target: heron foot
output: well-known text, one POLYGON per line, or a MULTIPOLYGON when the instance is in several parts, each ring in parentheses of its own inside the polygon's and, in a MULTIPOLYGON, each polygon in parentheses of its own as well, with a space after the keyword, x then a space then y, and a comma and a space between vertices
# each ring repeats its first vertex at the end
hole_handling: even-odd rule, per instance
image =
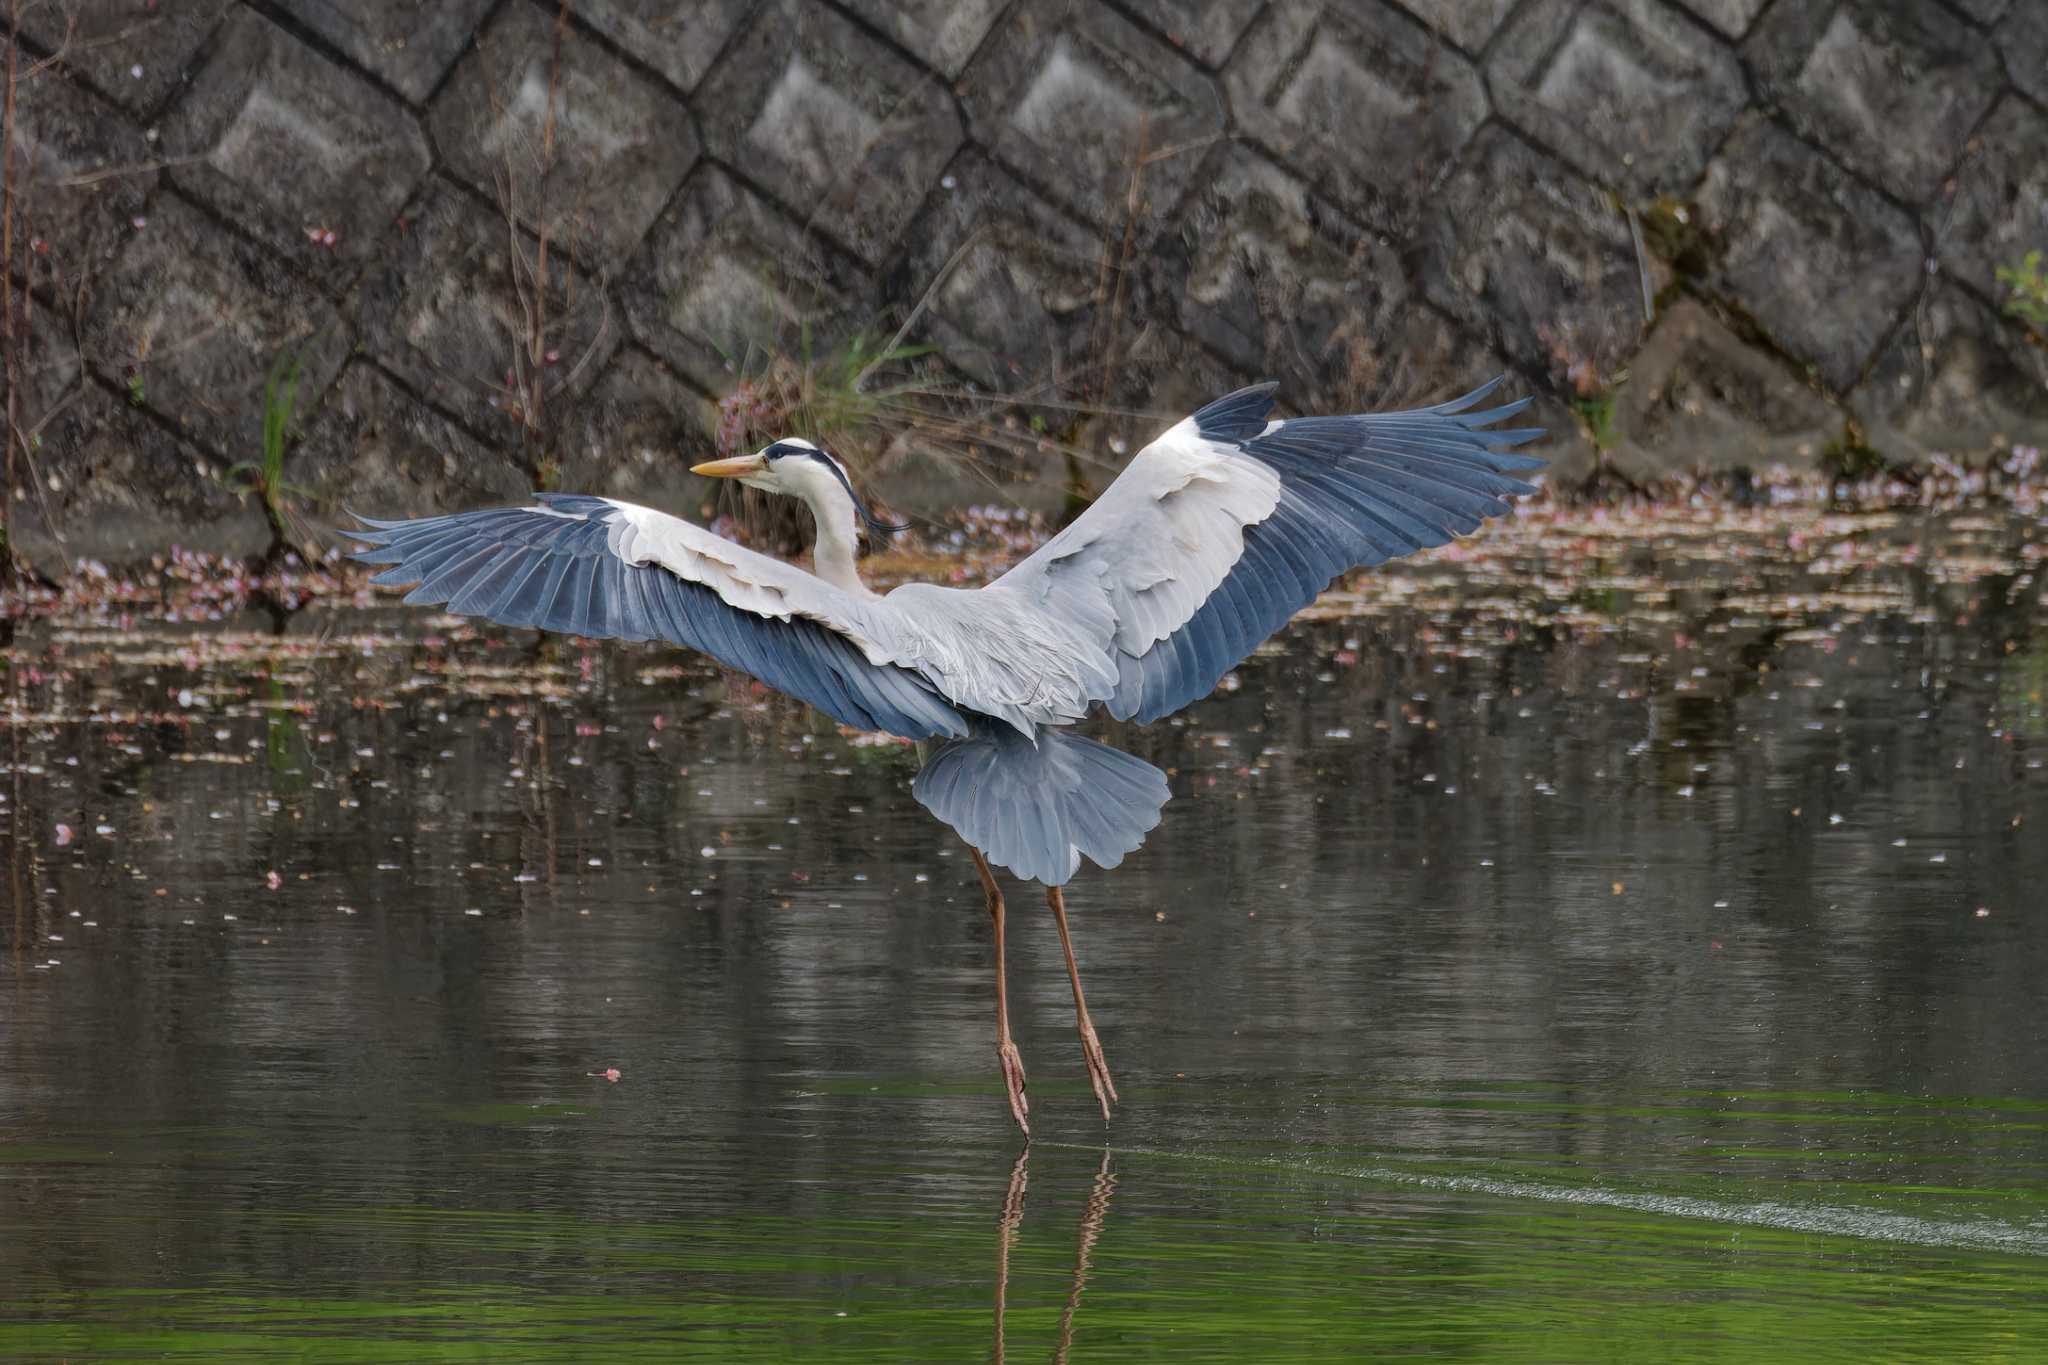
POLYGON ((1111 1120, 1111 1103, 1120 1101, 1106 1062, 1101 1045, 1091 1022, 1083 1020, 1079 1027, 1082 1048, 1092 1087, 1097 1098, 1106 1124, 1111 1120))
POLYGON ((999 1059, 1012 1114, 1027 1139, 1031 1136, 1027 1116, 1029 1107, 1025 1092, 1026 1080, 1020 1053, 1013 1041, 1006 1038, 999 1041, 999 1059))

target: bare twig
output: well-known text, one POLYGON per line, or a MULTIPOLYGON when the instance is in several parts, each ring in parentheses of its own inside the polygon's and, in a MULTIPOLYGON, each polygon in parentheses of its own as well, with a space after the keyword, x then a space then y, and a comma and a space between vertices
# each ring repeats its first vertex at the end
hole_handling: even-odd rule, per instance
MULTIPOLYGON (((512 339, 510 379, 514 399, 519 401, 520 419, 524 424, 531 419, 531 407, 523 400, 530 385, 527 340, 538 326, 541 309, 534 297, 535 287, 530 275, 531 264, 526 257, 520 235, 516 201, 517 183, 509 155, 501 174, 493 178, 499 186, 508 250, 508 277, 521 318, 523 334, 512 339)), ((546 289, 544 280, 537 288, 546 289)))
POLYGON ((21 352, 25 337, 19 333, 14 289, 11 277, 15 261, 14 238, 19 204, 16 167, 17 105, 19 71, 21 0, 8 0, 9 27, 4 92, 4 108, 0 108, 0 296, 0 347, 4 347, 5 397, 5 487, 0 489, 0 589, 11 589, 15 580, 12 510, 17 484, 16 451, 19 434, 20 382, 25 369, 21 352))
POLYGON ((867 380, 901 345, 909 333, 930 305, 945 282, 964 259, 990 232, 985 224, 980 226, 952 253, 889 342, 854 378, 851 388, 856 392, 863 391, 867 380))
POLYGON ((1229 135, 1217 132, 1184 142, 1170 145, 1144 154, 1140 157, 1140 164, 1148 165, 1173 158, 1194 151, 1202 150, 1224 139, 1229 135))
MULTIPOLYGON (((549 58, 547 96, 537 143, 517 134, 495 80, 485 89, 503 139, 492 181, 507 236, 507 280, 517 312, 516 330, 509 340, 510 359, 501 392, 508 401, 508 411, 520 423, 521 439, 535 477, 545 478, 550 438, 549 400, 565 391, 568 381, 550 386, 545 378, 551 355, 549 336, 557 311, 566 316, 574 311, 574 276, 570 274, 559 310, 551 296, 551 256, 556 242, 549 206, 553 194, 560 123, 563 54, 567 38, 571 0, 559 0, 549 58), (520 226, 530 221, 535 242, 530 248, 520 226), (530 185, 531 203, 523 201, 522 183, 530 185)), ((591 358, 588 352, 571 370, 571 380, 591 358)), ((610 319, 602 320, 600 336, 610 319)))
MULTIPOLYGON (((49 504, 47 486, 36 463, 34 451, 41 431, 85 391, 86 381, 82 374, 76 376, 67 392, 47 409, 25 430, 20 428, 18 411, 11 414, 9 434, 28 470, 28 485, 34 489, 44 525, 56 541, 63 543, 66 539, 49 504)), ((18 330, 20 341, 24 344, 34 336, 34 296, 32 288, 24 287, 21 292, 18 330)), ((10 376, 10 390, 26 377, 27 363, 24 359, 17 368, 22 372, 10 376)), ((10 500, 13 480, 10 474, 10 500)))
MULTIPOLYGON (((119 29, 111 30, 78 45, 86 51, 122 44, 131 38, 145 33, 162 22, 166 16, 160 12, 119 29)), ((44 64, 63 60, 72 44, 76 28, 76 14, 69 18, 65 39, 58 49, 44 64)), ((153 2, 149 8, 156 8, 153 2)))
MULTIPOLYGON (((77 24, 76 12, 67 12, 65 33, 54 51, 47 57, 33 64, 25 74, 23 79, 32 79, 61 64, 67 57, 75 35, 77 24)), ((10 34, 19 34, 19 23, 18 12, 11 11, 10 34)))
POLYGON ((1137 149, 1133 159, 1127 185, 1125 218, 1120 255, 1115 268, 1116 280, 1109 307, 1107 341, 1101 357, 1102 371, 1095 396, 1099 400, 1107 400, 1112 393, 1118 368, 1117 346, 1126 279, 1135 244, 1137 225, 1142 205, 1142 184, 1144 167, 1148 164, 1149 115, 1141 115, 1137 136, 1137 149))
POLYGON ((598 323, 590 343, 557 383, 553 392, 558 396, 572 389, 582 373, 601 351, 604 341, 608 338, 612 322, 609 294, 600 288, 599 294, 601 309, 598 323))
POLYGON ((1652 282, 1640 220, 1634 206, 1625 204, 1624 210, 1631 236, 1638 269, 1645 329, 1655 322, 1655 306, 1652 282))
POLYGON ((550 56, 547 102, 543 119, 536 225, 539 240, 535 256, 534 315, 528 336, 529 366, 533 375, 528 420, 529 429, 537 434, 545 431, 545 385, 541 377, 546 356, 548 264, 551 228, 547 209, 555 158, 560 96, 561 61, 568 27, 571 0, 560 0, 550 56))
POLYGON ((81 188, 124 177, 151 174, 165 170, 203 163, 209 159, 209 154, 191 155, 107 168, 60 177, 50 182, 53 186, 63 188, 81 188))

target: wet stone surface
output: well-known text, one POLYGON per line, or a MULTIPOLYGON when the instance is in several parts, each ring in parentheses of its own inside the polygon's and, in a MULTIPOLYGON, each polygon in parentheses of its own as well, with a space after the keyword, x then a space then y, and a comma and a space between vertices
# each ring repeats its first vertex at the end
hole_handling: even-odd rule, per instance
POLYGON ((702 0, 680 5, 668 0, 579 0, 572 14, 659 72, 684 94, 696 90, 751 9, 748 0, 702 0))
POLYGON ((1995 51, 1959 18, 1934 0, 1785 0, 1763 21, 1744 47, 1763 89, 1850 166, 1901 197, 1917 201, 1933 193, 1954 163, 1966 137, 1996 96, 2000 66, 1995 51))
POLYGON ((64 77, 53 73, 18 86, 16 116, 17 174, 23 177, 19 192, 30 209, 20 226, 29 234, 28 251, 38 285, 50 284, 70 302, 79 282, 100 272, 131 234, 159 178, 148 141, 133 120, 106 101, 64 77))
MULTIPOLYGON (((292 453, 292 476, 304 490, 303 501, 315 518, 331 526, 350 527, 349 510, 377 517, 422 516, 523 499, 533 489, 533 476, 506 449, 489 445, 442 413, 419 402, 370 361, 360 357, 351 363, 318 410, 302 423, 303 435, 292 453)), ((514 435, 506 422, 501 445, 514 444, 514 435)))
POLYGON ((62 4, 25 4, 22 8, 23 35, 47 53, 61 53, 63 68, 141 119, 152 117, 183 87, 188 68, 222 19, 242 8, 231 0, 67 0, 62 4))
POLYGON ((1426 287, 1432 300, 1474 328, 1500 337, 1503 350, 1519 356, 1541 356, 1560 376, 1583 364, 1604 375, 1633 350, 1643 322, 1639 268, 1626 224, 1606 194, 1573 181, 1553 159, 1498 126, 1483 131, 1434 202, 1427 236, 1429 259, 1426 287))
POLYGON ((1189 254, 1184 268, 1174 260, 1166 273, 1186 281, 1180 300, 1181 327, 1224 355, 1239 370, 1283 380, 1293 401, 1314 403, 1320 396, 1341 389, 1357 348, 1374 346, 1397 331, 1413 300, 1397 252, 1363 232, 1311 195, 1307 185, 1249 148, 1234 144, 1198 189, 1183 215, 1178 242, 1189 254))
POLYGON ((1344 6, 1307 0, 1283 0, 1268 10, 1241 43, 1226 78, 1235 117, 1248 135, 1356 216, 1378 229, 1406 234, 1416 230, 1431 198, 1429 190, 1486 117, 1488 106, 1481 76, 1471 63, 1416 21, 1384 5, 1344 6))
POLYGON ((246 9, 224 23, 189 91, 162 126, 161 141, 177 186, 268 246, 330 290, 345 285, 367 261, 386 248, 395 217, 431 164, 426 138, 409 111, 358 75, 328 60, 246 9))
POLYGON ((703 116, 707 147, 729 165, 743 166, 810 226, 839 242, 871 266, 883 260, 959 145, 963 135, 953 99, 936 80, 824 7, 783 0, 766 8, 705 84, 696 104, 703 116))
POLYGON ((720 482, 690 474, 687 469, 713 449, 717 424, 710 400, 682 384, 642 350, 625 349, 600 383, 577 403, 559 447, 561 462, 557 483, 564 488, 643 502, 695 520, 720 490, 720 482))
POLYGON ((1791 367, 1758 354, 1696 300, 1682 299, 1661 316, 1631 366, 1630 382, 1620 391, 1613 422, 1624 438, 1610 458, 1630 478, 1651 479, 1668 460, 1665 448, 1682 439, 1697 467, 1762 469, 1771 465, 1816 468, 1829 442, 1840 439, 1844 415, 1815 393, 1791 367))
POLYGON ((1470 54, 1477 55, 1487 44, 1513 9, 1516 0, 1409 0, 1405 7, 1470 54))
POLYGON ((1054 198, 1083 219, 1119 237, 1134 223, 1139 241, 1148 240, 1201 171, 1209 145, 1224 129, 1223 107, 1217 86, 1174 48, 1103 7, 1068 7, 1054 0, 1027 0, 1012 10, 965 77, 966 103, 976 136, 995 156, 1036 186, 1052 186, 1054 198))
POLYGON ((1566 0, 1541 0, 1520 12, 1489 59, 1489 76, 1495 103, 1521 126, 1570 159, 1581 174, 1642 193, 1688 189, 1748 101, 1746 83, 1735 53, 1653 0, 1629 0, 1614 7, 1589 7, 1566 0))
POLYGON ((951 361, 981 381, 1000 389, 1042 384, 1054 376, 1099 377, 1096 292, 1102 268, 1103 247, 1095 231, 1033 196, 1007 170, 971 152, 958 161, 918 225, 909 269, 931 295, 930 326, 951 361))
POLYGON ((643 250, 628 268, 620 290, 634 336, 679 373, 710 390, 729 386, 735 364, 757 367, 772 356, 799 354, 807 339, 815 351, 830 348, 858 328, 872 284, 861 266, 843 251, 802 231, 801 225, 723 170, 707 165, 694 174, 655 225, 643 250))
POLYGON ((1980 23, 1987 26, 1996 23, 2014 2, 2014 0, 1955 0, 1955 6, 1980 23))
POLYGON ((2005 68, 2014 84, 2038 101, 2048 102, 2048 7, 2022 3, 2014 6, 1996 32, 1996 42, 2003 56, 2005 68))
POLYGON ((539 371, 549 392, 585 388, 600 375, 624 328, 604 292, 555 253, 548 255, 545 292, 531 288, 540 279, 538 243, 524 233, 509 229, 502 216, 453 186, 440 185, 409 213, 391 249, 364 274, 355 301, 366 351, 412 387, 474 427, 516 426, 532 353, 536 317, 544 334, 539 371))
POLYGON ((1678 0, 1682 7, 1713 26, 1730 39, 1740 39, 1770 2, 1770 0, 1678 0))
POLYGON ((1756 121, 1735 132, 1709 170, 1700 193, 1701 224, 1716 250, 1715 283, 1755 317, 1796 356, 1813 364, 1826 384, 1840 392, 1851 388, 1920 285, 1922 254, 1917 225, 1890 202, 1769 122, 1756 121))
POLYGON ((1138 18, 1169 43, 1211 70, 1220 69, 1262 6, 1259 0, 1128 0, 1122 7, 1138 18))
POLYGON ((425 101, 451 69, 476 26, 490 12, 495 0, 276 0, 283 11, 340 49, 347 58, 373 73, 415 104, 425 101))
POLYGON ((515 2, 485 30, 435 103, 429 123, 448 168, 490 201, 509 207, 522 224, 596 266, 615 266, 631 253, 696 160, 700 146, 690 118, 674 95, 626 66, 572 28, 562 35, 557 63, 557 25, 536 6, 515 2))
POLYGON ((901 44, 943 76, 957 78, 983 42, 1004 8, 1003 0, 850 0, 847 8, 901 44))
POLYGON ((1956 448, 1989 448, 2026 442, 2048 422, 2048 354, 1999 326, 1992 309, 1951 282, 1937 282, 1873 363, 1868 381, 1852 396, 1851 404, 1876 447, 1922 461, 1956 448))
POLYGON ((128 399, 86 379, 72 401, 52 414, 39 433, 43 444, 37 462, 42 489, 17 503, 13 534, 31 566, 62 581, 79 559, 113 565, 143 562, 174 547, 243 559, 268 552, 274 535, 256 500, 230 486, 227 467, 169 432, 128 399))
POLYGON ((107 382, 148 406, 188 438, 229 463, 261 458, 265 382, 282 357, 299 357, 298 402, 309 410, 339 372, 352 344, 351 331, 332 305, 267 251, 227 231, 174 195, 158 195, 145 224, 134 232, 117 262, 100 278, 83 321, 82 334, 87 363, 107 382))
POLYGON ((253 501, 229 488, 223 466, 166 430, 143 409, 82 371, 65 327, 33 326, 23 359, 24 381, 17 397, 31 444, 22 465, 31 474, 14 489, 11 532, 16 546, 32 567, 54 580, 65 580, 79 561, 120 564, 148 558, 174 542, 189 549, 240 556, 263 553, 271 542, 270 526, 253 501))
POLYGON ((1940 259, 1947 269, 1987 296, 2002 298, 2007 291, 1997 278, 1999 268, 2013 268, 2031 251, 2048 249, 2048 116, 2022 98, 2006 96, 1971 141, 1954 180, 1954 192, 1934 213, 1940 259))

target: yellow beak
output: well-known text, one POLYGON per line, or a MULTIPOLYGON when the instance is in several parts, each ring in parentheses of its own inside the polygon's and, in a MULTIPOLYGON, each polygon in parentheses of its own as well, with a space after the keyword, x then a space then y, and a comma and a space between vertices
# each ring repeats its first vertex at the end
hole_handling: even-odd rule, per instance
POLYGON ((758 454, 744 456, 706 462, 693 466, 690 472, 697 475, 720 478, 739 478, 762 471, 766 464, 765 458, 758 454))

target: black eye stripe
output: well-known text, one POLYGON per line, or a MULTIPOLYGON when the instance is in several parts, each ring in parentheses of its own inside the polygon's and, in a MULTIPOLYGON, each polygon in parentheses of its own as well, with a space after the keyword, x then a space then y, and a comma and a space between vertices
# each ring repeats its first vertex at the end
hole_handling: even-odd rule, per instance
POLYGON ((770 462, 791 455, 807 455, 827 468, 842 485, 853 502, 859 520, 878 533, 886 534, 909 530, 908 524, 894 525, 880 521, 871 514, 851 485, 841 465, 824 451, 812 446, 799 446, 777 441, 762 452, 764 458, 770 462))

